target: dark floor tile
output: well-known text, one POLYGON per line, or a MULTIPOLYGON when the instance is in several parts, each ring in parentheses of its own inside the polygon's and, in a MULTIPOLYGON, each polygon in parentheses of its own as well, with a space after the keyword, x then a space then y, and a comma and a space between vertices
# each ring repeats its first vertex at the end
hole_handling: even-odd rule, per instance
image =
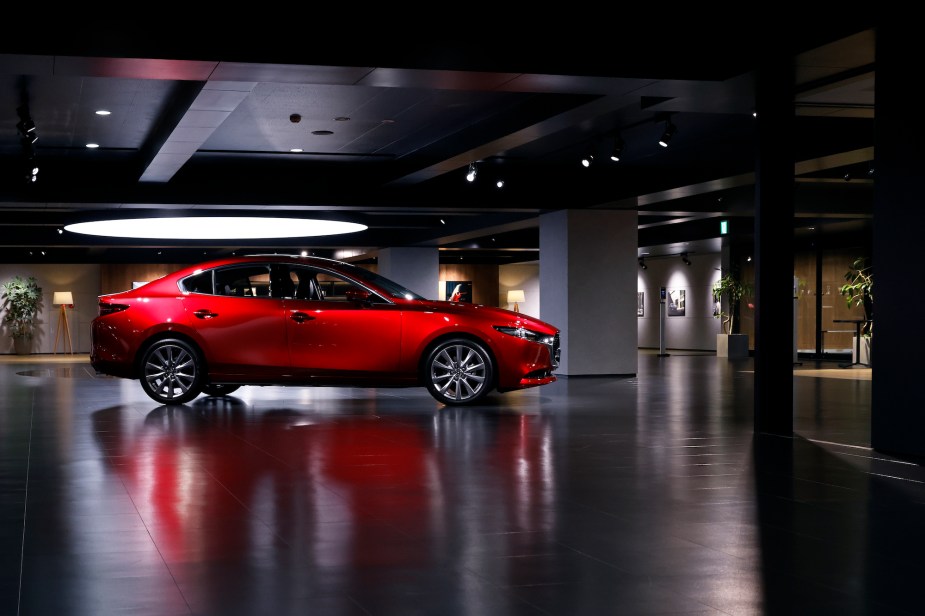
POLYGON ((870 383, 821 378, 795 388, 794 439, 765 439, 752 434, 752 362, 719 362, 715 356, 678 356, 668 363, 641 352, 637 377, 564 379, 546 387, 494 396, 475 408, 440 408, 423 390, 247 388, 228 400, 201 399, 173 408, 154 405, 133 383, 47 376, 38 389, 1 363, 0 470, 0 612, 17 605, 22 571, 21 614, 198 614, 210 616, 323 613, 327 616, 638 614, 914 614, 922 568, 925 470, 864 449, 868 434, 870 383), (35 409, 25 422, 19 397, 35 409))

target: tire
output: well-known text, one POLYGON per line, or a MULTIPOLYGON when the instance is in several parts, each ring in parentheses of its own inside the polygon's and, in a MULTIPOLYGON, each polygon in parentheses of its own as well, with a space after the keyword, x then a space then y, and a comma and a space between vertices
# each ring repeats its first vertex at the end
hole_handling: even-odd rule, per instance
POLYGON ((239 389, 241 385, 215 384, 208 384, 203 386, 203 391, 206 395, 220 397, 228 395, 239 389))
POLYGON ((493 387, 494 368, 489 353, 478 343, 468 339, 459 338, 445 341, 441 343, 430 352, 425 364, 425 383, 428 390, 435 399, 447 405, 460 405, 471 404, 484 397, 493 387))
POLYGON ((202 392, 203 366, 198 351, 188 343, 178 339, 166 339, 155 342, 145 353, 142 360, 140 382, 145 393, 154 400, 165 405, 183 404, 197 397, 202 392))

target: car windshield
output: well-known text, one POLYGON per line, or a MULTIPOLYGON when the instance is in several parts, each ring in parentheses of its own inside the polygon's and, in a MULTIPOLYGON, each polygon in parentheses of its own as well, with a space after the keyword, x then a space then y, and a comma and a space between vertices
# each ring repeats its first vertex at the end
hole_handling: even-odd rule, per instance
POLYGON ((391 297, 406 299, 426 299, 401 285, 393 281, 378 274, 357 266, 352 266, 348 269, 352 275, 357 278, 371 283, 388 292, 391 297))

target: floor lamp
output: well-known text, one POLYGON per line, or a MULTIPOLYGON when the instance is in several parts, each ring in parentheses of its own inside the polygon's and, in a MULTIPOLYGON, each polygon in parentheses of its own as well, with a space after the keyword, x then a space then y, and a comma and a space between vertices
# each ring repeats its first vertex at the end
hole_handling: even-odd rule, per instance
POLYGON ((54 348, 54 352, 56 355, 59 337, 64 331, 63 343, 67 352, 73 354, 71 339, 66 311, 68 307, 73 307, 73 301, 72 292, 54 292, 53 301, 53 305, 60 305, 60 310, 56 333, 54 348))
POLYGON ((509 290, 507 293, 507 299, 509 304, 512 303, 514 304, 513 311, 517 312, 521 311, 519 309, 518 302, 525 302, 525 294, 523 290, 509 290))

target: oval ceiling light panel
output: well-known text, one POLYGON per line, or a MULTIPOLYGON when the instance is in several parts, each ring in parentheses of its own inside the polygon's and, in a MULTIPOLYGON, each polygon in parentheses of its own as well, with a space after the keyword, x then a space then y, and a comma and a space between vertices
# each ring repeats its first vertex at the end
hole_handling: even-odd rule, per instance
POLYGON ((66 231, 97 236, 143 239, 206 240, 233 239, 266 239, 308 237, 349 233, 365 230, 368 226, 356 223, 313 219, 250 217, 168 217, 94 221, 72 224, 64 227, 66 231))

